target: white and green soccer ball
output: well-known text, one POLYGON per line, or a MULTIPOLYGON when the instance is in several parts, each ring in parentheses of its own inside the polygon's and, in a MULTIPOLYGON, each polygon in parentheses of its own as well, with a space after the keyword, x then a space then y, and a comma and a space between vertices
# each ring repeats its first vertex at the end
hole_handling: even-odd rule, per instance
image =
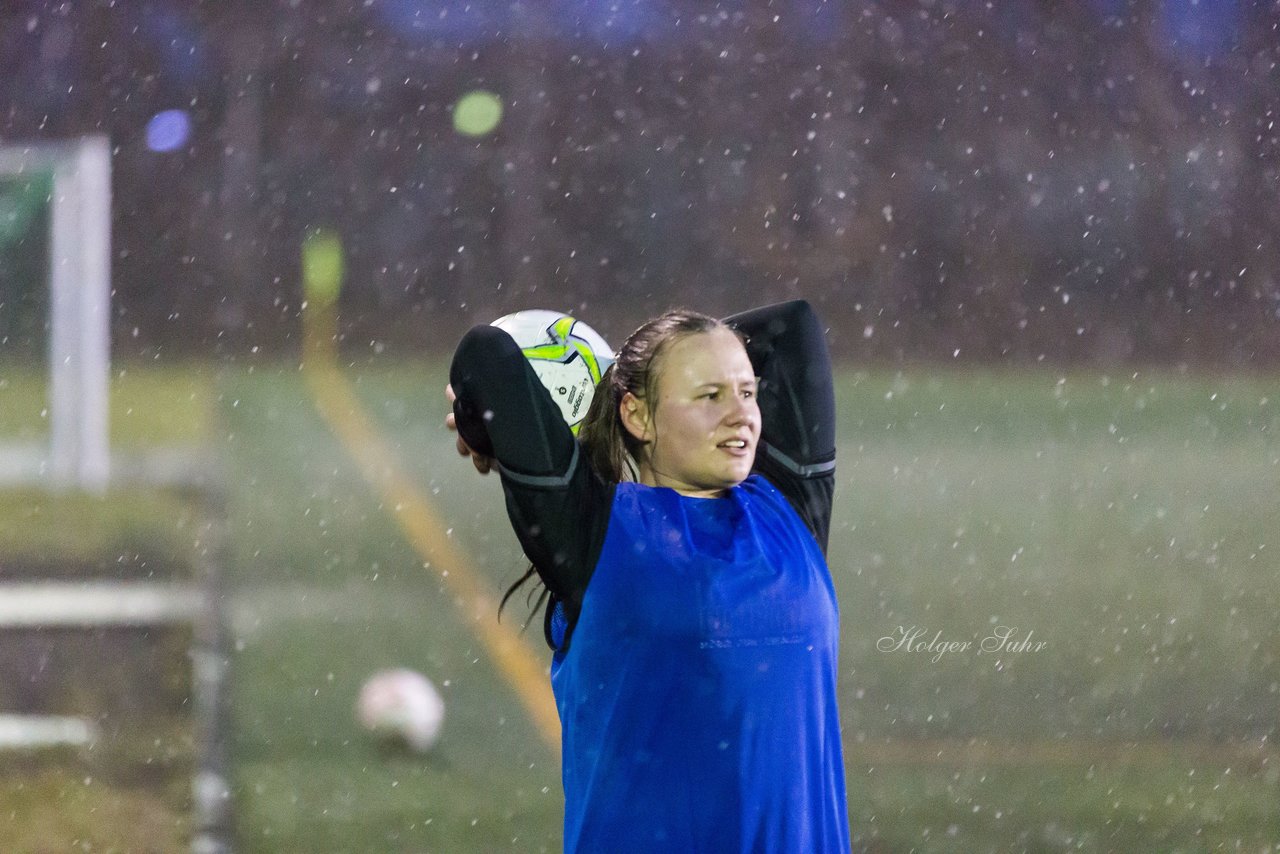
POLYGON ((558 406, 564 419, 576 435, 587 412, 599 381, 614 359, 613 351, 601 335, 584 322, 564 313, 540 309, 513 312, 491 323, 511 335, 558 406))
POLYGON ((376 672, 363 684, 356 705, 356 717, 361 726, 379 739, 422 753, 430 751, 438 742, 444 718, 445 706, 441 695, 431 680, 419 672, 405 668, 393 668, 376 672))

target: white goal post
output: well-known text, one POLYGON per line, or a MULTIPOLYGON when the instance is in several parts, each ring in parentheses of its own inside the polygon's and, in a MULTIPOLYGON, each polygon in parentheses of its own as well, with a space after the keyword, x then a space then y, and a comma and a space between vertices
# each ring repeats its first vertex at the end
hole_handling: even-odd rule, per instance
POLYGON ((78 488, 95 492, 105 491, 109 477, 108 413, 110 296, 111 156, 109 139, 96 135, 60 142, 0 143, 0 178, 16 178, 45 172, 52 176, 49 276, 50 302, 49 335, 49 402, 50 439, 47 454, 38 454, 34 466, 26 466, 25 479, 49 479, 56 488, 78 488))

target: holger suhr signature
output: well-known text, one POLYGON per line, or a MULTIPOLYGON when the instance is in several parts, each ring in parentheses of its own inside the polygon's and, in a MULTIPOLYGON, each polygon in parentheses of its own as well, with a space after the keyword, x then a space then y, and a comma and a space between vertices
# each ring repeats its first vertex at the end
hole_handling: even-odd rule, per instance
POLYGON ((899 625, 893 634, 878 638, 876 648, 883 653, 901 651, 915 653, 932 654, 931 661, 936 663, 949 654, 962 654, 972 652, 979 655, 1000 653, 1013 654, 1039 652, 1047 647, 1048 642, 1043 640, 1033 640, 1034 630, 1029 630, 1020 636, 1018 627, 998 626, 980 640, 946 640, 939 630, 930 637, 927 629, 915 626, 907 627, 899 625))

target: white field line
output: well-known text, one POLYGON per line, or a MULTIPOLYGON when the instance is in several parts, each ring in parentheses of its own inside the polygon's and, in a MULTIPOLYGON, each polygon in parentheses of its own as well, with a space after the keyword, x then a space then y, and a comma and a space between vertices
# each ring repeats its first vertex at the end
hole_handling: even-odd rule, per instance
MULTIPOLYGON (((161 486, 171 485, 182 486, 200 482, 201 476, 212 468, 207 454, 197 446, 174 445, 170 446, 152 446, 144 452, 116 451, 110 455, 111 486, 117 487, 138 484, 161 486)), ((3 442, 0 445, 0 486, 10 487, 27 486, 47 486, 51 477, 52 465, 48 447, 44 444, 3 442)))
POLYGON ((7 486, 29 485, 39 483, 47 479, 49 475, 48 445, 42 444, 8 442, 0 445, 0 485, 7 486))
POLYGON ((0 714, 0 749, 20 749, 68 745, 73 746, 85 745, 94 742, 98 736, 97 730, 91 720, 74 717, 22 715, 0 714))
POLYGON ((47 627, 143 626, 156 624, 192 621, 200 611, 202 600, 201 592, 195 585, 130 582, 40 582, 30 583, 0 584, 0 628, 47 627))

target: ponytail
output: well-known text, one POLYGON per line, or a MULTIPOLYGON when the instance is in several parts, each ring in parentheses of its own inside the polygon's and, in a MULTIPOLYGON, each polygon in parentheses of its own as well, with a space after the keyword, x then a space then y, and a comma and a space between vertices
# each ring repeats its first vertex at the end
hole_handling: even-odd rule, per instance
POLYGON ((614 483, 637 479, 638 475, 634 454, 639 451, 638 444, 621 423, 620 412, 621 401, 627 390, 618 377, 617 362, 609 366, 597 385, 595 394, 579 431, 579 439, 595 472, 607 482, 614 483))

